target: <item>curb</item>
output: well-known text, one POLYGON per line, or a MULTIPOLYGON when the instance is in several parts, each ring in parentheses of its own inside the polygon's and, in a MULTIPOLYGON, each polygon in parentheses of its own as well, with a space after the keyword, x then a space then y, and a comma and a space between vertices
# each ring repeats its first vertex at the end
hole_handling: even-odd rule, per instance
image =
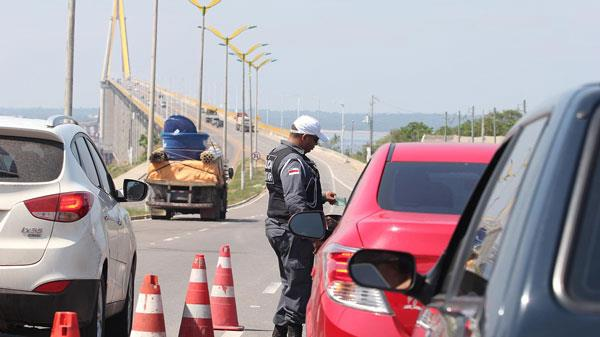
POLYGON ((255 195, 234 204, 228 205, 228 209, 232 207, 235 207, 240 206, 253 200, 261 196, 267 189, 265 188, 255 195))
POLYGON ((152 217, 148 214, 147 215, 133 216, 132 216, 129 218, 133 221, 136 220, 140 220, 149 219, 152 217))

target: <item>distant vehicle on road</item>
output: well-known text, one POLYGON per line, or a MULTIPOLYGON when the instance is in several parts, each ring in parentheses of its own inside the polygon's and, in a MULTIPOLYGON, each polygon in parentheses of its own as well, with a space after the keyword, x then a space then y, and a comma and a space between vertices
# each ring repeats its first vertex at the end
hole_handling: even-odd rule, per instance
POLYGON ((51 326, 55 311, 72 311, 77 312, 84 337, 101 336, 106 327, 106 336, 129 336, 132 322, 133 297, 136 262, 136 244, 128 212, 118 204, 127 201, 142 201, 146 196, 147 186, 141 182, 126 179, 123 191, 117 191, 99 152, 83 129, 73 120, 64 116, 54 116, 47 121, 0 116, 0 326, 51 326))
POLYGON ((249 132, 250 130, 250 119, 248 115, 244 113, 238 113, 236 117, 236 130, 238 131, 242 131, 242 123, 243 125, 244 132, 249 132))
MULTIPOLYGON (((427 304, 420 314, 413 336, 516 336, 597 336, 600 329, 600 270, 598 262, 600 247, 600 155, 600 84, 583 86, 552 102, 538 112, 526 116, 510 132, 483 177, 468 205, 447 248, 434 269, 426 275, 417 274, 419 257, 402 246, 400 252, 367 250, 354 254, 350 268, 353 278, 362 285, 403 292, 427 304)), ((382 331, 386 335, 395 333, 391 329, 382 331)))
POLYGON ((347 272, 347 264, 355 251, 363 248, 405 250, 417 255, 418 270, 425 272, 434 265, 447 243, 472 192, 497 148, 495 145, 477 144, 442 144, 400 143, 384 145, 376 152, 358 181, 342 219, 332 235, 316 254, 312 293, 307 310, 307 333, 308 337, 368 336, 375 331, 389 331, 386 336, 406 336, 411 333, 421 306, 417 301, 400 294, 393 293, 387 294, 379 290, 360 287, 351 280, 347 272))
POLYGON ((210 115, 205 118, 205 120, 206 122, 218 128, 223 127, 224 123, 217 115, 210 115))

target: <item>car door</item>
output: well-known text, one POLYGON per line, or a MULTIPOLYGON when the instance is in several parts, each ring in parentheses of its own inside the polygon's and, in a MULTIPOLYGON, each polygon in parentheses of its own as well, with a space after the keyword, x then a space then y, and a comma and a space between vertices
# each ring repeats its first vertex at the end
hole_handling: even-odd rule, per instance
MULTIPOLYGON (((513 209, 518 202, 520 188, 529 168, 532 155, 547 122, 547 118, 540 118, 523 126, 521 131, 509 140, 509 146, 488 184, 475 213, 470 222, 469 228, 454 257, 449 275, 454 275, 446 279, 443 293, 435 297, 420 315, 412 336, 484 336, 486 315, 484 308, 486 298, 487 284, 492 274, 499 251, 502 244, 505 231, 513 213, 513 209)), ((527 206, 523 204, 518 205, 522 208, 527 206)))
POLYGON ((115 291, 116 300, 122 300, 125 295, 128 278, 129 248, 129 235, 125 228, 125 222, 122 217, 122 213, 118 202, 115 198, 116 193, 114 189, 114 185, 104 163, 95 147, 89 138, 85 137, 86 143, 91 154, 102 186, 102 197, 105 198, 108 205, 107 213, 104 215, 108 222, 116 229, 115 233, 111 237, 111 241, 110 245, 116 254, 115 259, 116 264, 115 269, 116 272, 115 277, 116 284, 115 291))
POLYGON ((101 210, 101 215, 99 219, 92 219, 92 226, 95 221, 100 221, 107 236, 108 252, 109 261, 108 261, 106 298, 108 303, 113 302, 121 291, 119 283, 117 279, 118 261, 118 246, 117 242, 118 230, 118 226, 111 215, 111 211, 114 207, 114 203, 106 192, 103 186, 103 181, 98 174, 93 158, 84 135, 80 133, 74 140, 74 148, 80 161, 81 166, 95 188, 92 192, 95 196, 95 202, 99 202, 101 210))

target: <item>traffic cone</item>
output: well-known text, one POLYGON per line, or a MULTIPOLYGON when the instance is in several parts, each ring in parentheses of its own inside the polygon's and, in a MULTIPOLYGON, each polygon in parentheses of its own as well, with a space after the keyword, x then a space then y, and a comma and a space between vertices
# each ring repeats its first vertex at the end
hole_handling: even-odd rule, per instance
POLYGON ((210 301, 207 280, 205 259, 204 255, 198 254, 195 258, 192 266, 182 319, 178 337, 214 337, 211 315, 210 301))
POLYGON ((239 331, 244 330, 244 327, 239 325, 237 315, 236 303, 235 299, 233 278, 231 266, 230 245, 222 245, 219 256, 210 298, 211 306, 211 310, 213 318, 213 326, 215 330, 226 330, 239 331))
POLYGON ((54 317, 53 324, 50 337, 80 337, 77 314, 73 312, 56 312, 54 317))
POLYGON ((165 325, 160 286, 158 282, 158 276, 154 275, 146 275, 140 290, 133 320, 132 329, 130 337, 145 337, 149 336, 156 337, 166 337, 165 325))

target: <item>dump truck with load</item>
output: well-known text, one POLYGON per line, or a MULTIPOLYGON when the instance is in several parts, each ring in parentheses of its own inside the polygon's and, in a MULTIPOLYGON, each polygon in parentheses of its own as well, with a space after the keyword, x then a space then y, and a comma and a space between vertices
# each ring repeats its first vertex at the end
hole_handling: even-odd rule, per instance
POLYGON ((146 181, 151 188, 150 196, 147 202, 152 219, 170 219, 175 213, 188 214, 200 214, 202 219, 209 220, 222 220, 226 218, 227 206, 227 180, 233 176, 233 170, 224 164, 221 150, 214 145, 207 149, 205 143, 209 136, 205 133, 197 132, 193 123, 183 116, 172 116, 165 123, 165 131, 161 136, 163 140, 163 148, 154 152, 150 159, 146 181), (178 122, 172 121, 179 118, 178 122))

